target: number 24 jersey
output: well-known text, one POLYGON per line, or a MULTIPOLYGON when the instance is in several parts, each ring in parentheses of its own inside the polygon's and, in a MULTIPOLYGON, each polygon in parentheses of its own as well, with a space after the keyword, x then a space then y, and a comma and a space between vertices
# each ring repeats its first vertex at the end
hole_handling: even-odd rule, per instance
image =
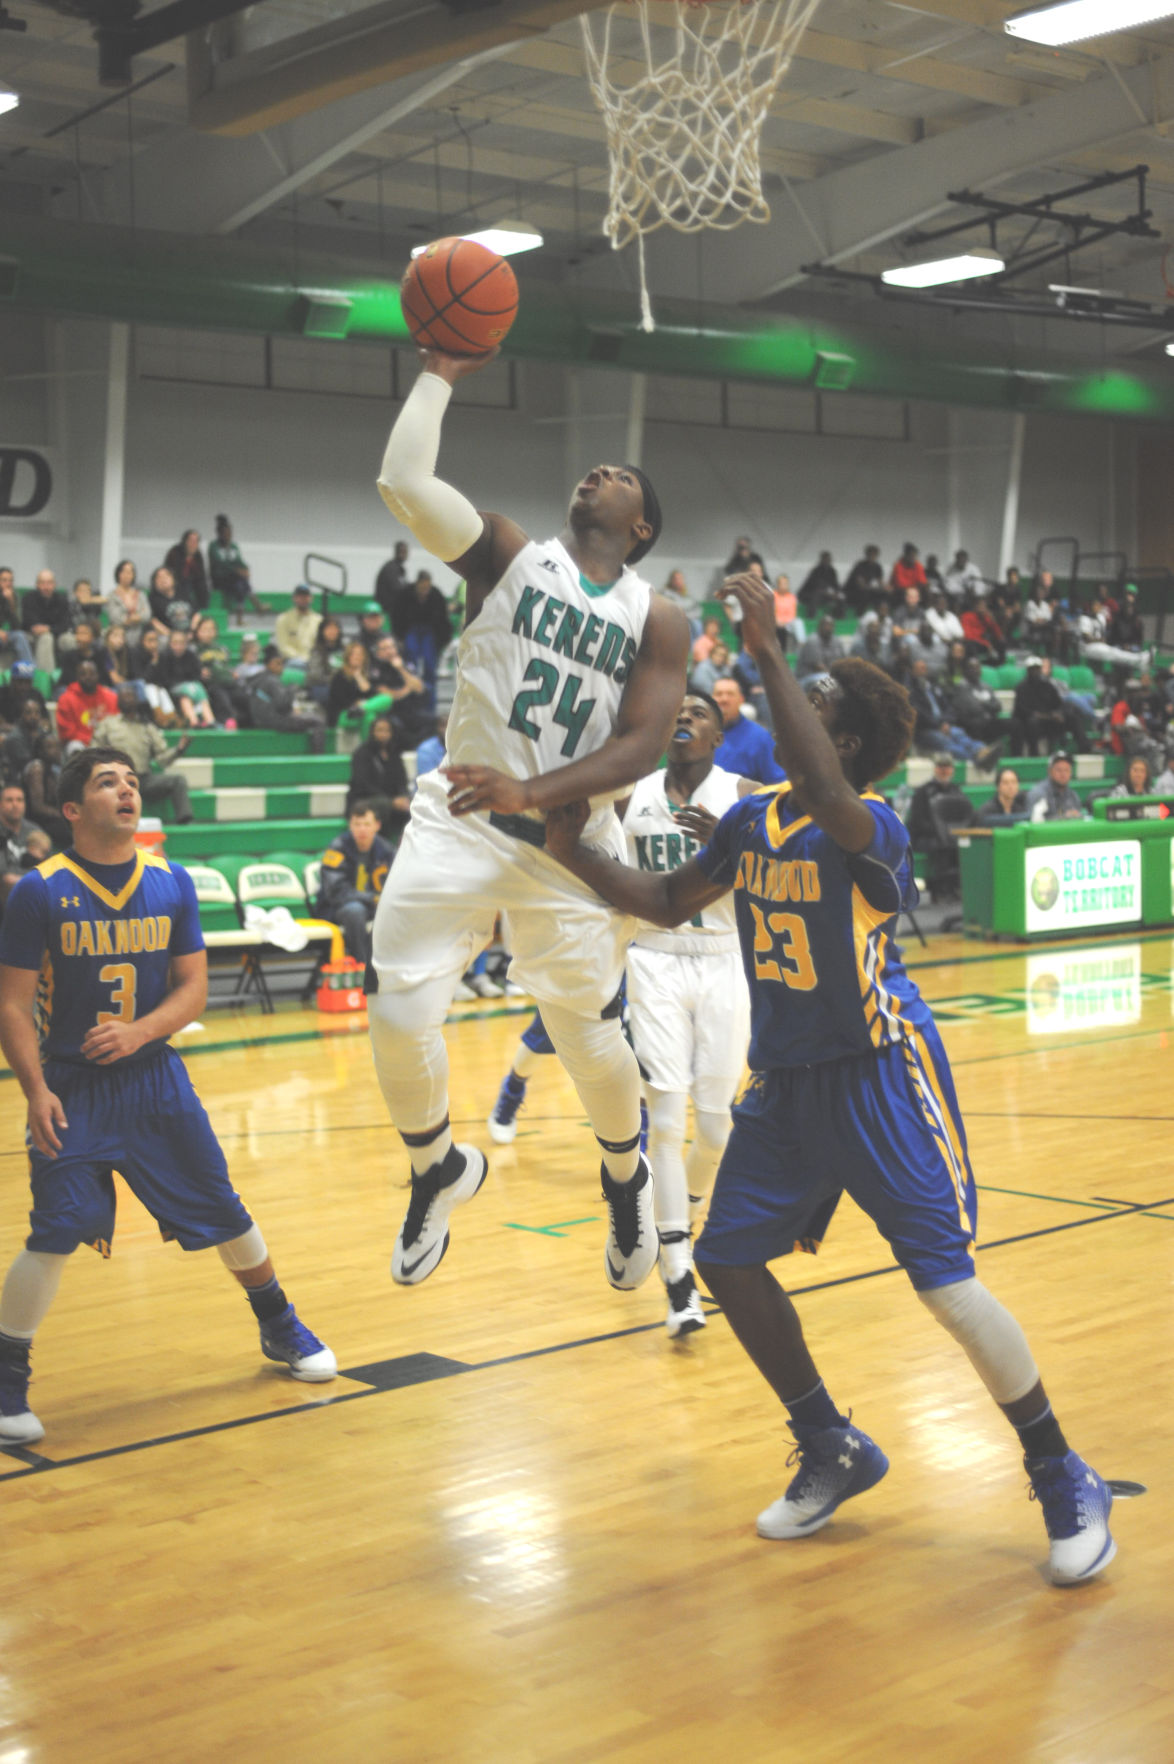
POLYGON ((897 814, 874 792, 861 793, 875 822, 872 842, 861 854, 846 853, 791 802, 791 784, 747 796, 725 814, 696 861, 710 880, 732 886, 742 957, 751 991, 752 1023, 749 1062, 753 1070, 819 1064, 899 1043, 932 1022, 932 1016, 904 967, 894 937, 898 912, 917 903, 908 835, 897 814))

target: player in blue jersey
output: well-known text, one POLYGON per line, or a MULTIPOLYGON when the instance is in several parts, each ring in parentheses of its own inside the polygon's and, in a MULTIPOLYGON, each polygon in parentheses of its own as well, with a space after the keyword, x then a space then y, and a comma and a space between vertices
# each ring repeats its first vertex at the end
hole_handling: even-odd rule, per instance
POLYGON ((738 575, 724 585, 743 607, 743 639, 759 665, 788 782, 745 798, 724 815, 707 846, 681 869, 654 875, 622 866, 576 840, 584 807, 551 811, 547 847, 617 909, 664 927, 678 925, 732 889, 752 1008, 751 1079, 737 1106, 695 1263, 745 1350, 788 1410, 799 1469, 783 1495, 759 1516, 758 1531, 767 1538, 801 1538, 825 1525, 841 1502, 877 1484, 889 1467, 884 1452, 833 1403, 809 1353, 795 1308, 766 1263, 821 1238, 843 1190, 874 1220, 929 1311, 959 1342, 1022 1441, 1026 1467, 1048 1529, 1052 1578, 1063 1584, 1097 1575, 1116 1553, 1108 1526, 1112 1491, 1064 1440, 1019 1324, 974 1276, 975 1188, 950 1070, 928 1009, 902 964, 894 939, 898 911, 916 902, 908 838, 898 817, 870 785, 893 769, 908 747, 914 717, 904 690, 866 660, 839 660, 804 692, 783 661, 776 638, 771 595, 754 577, 738 575))
POLYGON ((115 1226, 115 1169, 156 1220, 163 1236, 192 1251, 214 1246, 244 1289, 259 1324, 262 1351, 304 1381, 325 1381, 337 1375, 334 1355, 298 1318, 277 1280, 262 1234, 231 1185, 224 1156, 169 1036, 199 1016, 207 997, 207 962, 193 883, 184 870, 134 844, 142 804, 133 762, 119 749, 91 745, 65 763, 58 784, 58 804, 73 833, 73 845, 23 877, 10 895, 0 933, 0 1044, 26 1096, 33 1205, 26 1247, 11 1265, 0 1294, 0 1445, 28 1446, 45 1431, 28 1404, 31 1340, 53 1301, 67 1258, 83 1243, 108 1256, 115 1226))

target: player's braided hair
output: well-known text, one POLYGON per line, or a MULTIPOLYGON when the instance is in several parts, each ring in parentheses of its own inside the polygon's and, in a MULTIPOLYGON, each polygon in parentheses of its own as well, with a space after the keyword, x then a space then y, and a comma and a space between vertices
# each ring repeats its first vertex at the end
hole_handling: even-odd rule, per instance
POLYGON ((853 781, 858 787, 881 780, 901 761, 910 747, 916 718, 906 688, 890 678, 881 668, 862 658, 844 658, 833 663, 829 671, 841 690, 836 725, 839 732, 855 734, 861 742, 853 781))

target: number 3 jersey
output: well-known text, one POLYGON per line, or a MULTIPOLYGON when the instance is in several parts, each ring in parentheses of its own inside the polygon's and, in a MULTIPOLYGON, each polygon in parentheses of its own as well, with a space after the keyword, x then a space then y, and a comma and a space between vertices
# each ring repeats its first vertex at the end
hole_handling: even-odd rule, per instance
POLYGON ((895 812, 876 793, 861 793, 874 820, 874 837, 863 853, 848 854, 792 804, 790 783, 774 791, 755 792, 726 813, 696 861, 709 879, 732 886, 743 961, 751 992, 752 1022, 749 1061, 752 1070, 819 1064, 899 1043, 933 1022, 930 1012, 904 968, 894 937, 898 912, 917 903, 908 834, 895 812))
MULTIPOLYGON (((113 1020, 132 1022, 156 1010, 168 992, 171 957, 195 953, 204 947, 194 886, 187 872, 153 853, 137 852, 134 858, 118 865, 97 865, 69 852, 52 857, 19 880, 9 897, 0 929, 0 965, 40 972, 35 1014, 43 1059, 90 1065, 80 1049, 87 1034, 97 1023, 113 1020)), ((123 1066, 151 1057, 164 1043, 154 1040, 119 1064, 123 1066)))
MULTIPOLYGON (((461 635, 458 646, 458 680, 447 727, 447 754, 453 763, 490 765, 511 777, 523 780, 558 768, 597 750, 615 731, 621 699, 642 639, 651 591, 647 583, 628 567, 611 586, 601 589, 586 583, 561 541, 528 542, 485 599, 480 613, 461 635)), ((599 830, 612 797, 593 798, 587 838, 599 830)))

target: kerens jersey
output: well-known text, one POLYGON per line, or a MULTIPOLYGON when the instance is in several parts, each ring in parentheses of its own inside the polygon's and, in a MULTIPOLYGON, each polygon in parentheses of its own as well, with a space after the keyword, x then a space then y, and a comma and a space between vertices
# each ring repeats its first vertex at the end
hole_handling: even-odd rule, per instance
MULTIPOLYGON (((621 699, 643 635, 652 589, 633 570, 625 568, 618 581, 604 590, 585 585, 568 551, 556 540, 527 543, 486 598, 480 612, 459 638, 457 684, 447 727, 447 755, 453 763, 490 765, 514 778, 526 779, 558 768, 599 749, 615 731, 621 699)), ((612 796, 591 799, 592 816, 584 833, 590 839, 602 824, 612 796)))
MULTIPOLYGON (((127 863, 111 866, 91 864, 70 851, 51 858, 20 879, 10 895, 0 927, 0 964, 41 972, 34 1006, 42 1058, 89 1065, 80 1048, 91 1027, 108 1020, 135 1021, 157 1008, 168 992, 171 957, 194 953, 204 947, 194 886, 187 872, 158 855, 140 851, 127 863)), ((119 1064, 124 1066, 151 1057, 164 1043, 154 1040, 119 1064)))
POLYGON ((904 1041, 932 1022, 931 1013, 904 968, 894 937, 897 913, 917 902, 908 835, 896 814, 877 793, 861 793, 876 825, 872 842, 861 854, 848 854, 792 804, 790 783, 746 797, 725 815, 697 861, 706 875, 733 888, 737 925, 753 1008, 749 1063, 754 1070, 822 1063, 904 1041))
MULTIPOLYGON (((629 863, 642 871, 664 873, 680 868, 702 849, 702 842, 689 835, 674 818, 675 806, 665 794, 666 772, 659 771, 640 780, 633 789, 623 821, 629 863)), ((634 942, 641 947, 684 955, 729 948, 737 939, 734 897, 730 893, 679 927, 669 929, 642 924, 634 942)), ((740 778, 715 766, 689 798, 689 804, 704 807, 720 819, 739 799, 740 778)))

